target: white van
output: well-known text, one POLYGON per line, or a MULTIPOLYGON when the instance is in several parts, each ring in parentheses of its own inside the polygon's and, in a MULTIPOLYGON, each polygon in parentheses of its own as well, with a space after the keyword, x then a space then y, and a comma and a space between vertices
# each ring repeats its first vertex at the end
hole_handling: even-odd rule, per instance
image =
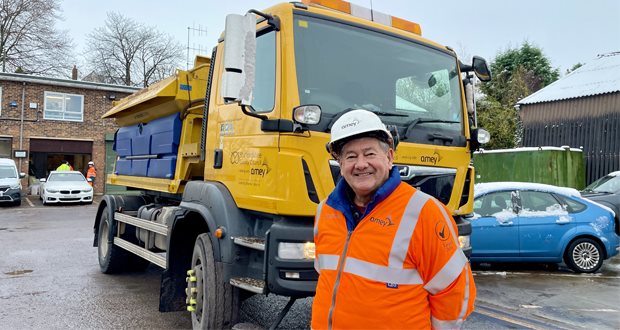
POLYGON ((0 203, 11 203, 15 205, 21 205, 21 191, 22 187, 20 179, 25 177, 25 173, 18 173, 16 165, 12 159, 0 158, 0 203))

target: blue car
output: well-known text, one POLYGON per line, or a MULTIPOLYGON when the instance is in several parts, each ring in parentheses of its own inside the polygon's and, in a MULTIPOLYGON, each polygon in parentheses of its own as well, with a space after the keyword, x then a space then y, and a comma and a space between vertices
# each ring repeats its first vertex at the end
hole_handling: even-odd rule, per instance
POLYGON ((603 261, 618 254, 620 247, 620 238, 615 232, 614 212, 609 208, 583 198, 577 190, 542 184, 513 182, 477 183, 474 188, 474 216, 470 218, 472 226, 471 243, 472 247, 471 262, 540 262, 559 263, 564 261, 567 266, 576 272, 591 273, 595 272, 602 266, 603 261))

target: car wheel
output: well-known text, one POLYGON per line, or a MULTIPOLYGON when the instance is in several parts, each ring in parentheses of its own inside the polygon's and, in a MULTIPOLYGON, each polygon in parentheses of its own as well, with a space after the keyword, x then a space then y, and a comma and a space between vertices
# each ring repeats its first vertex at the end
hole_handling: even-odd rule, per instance
POLYGON ((194 329, 229 329, 238 321, 239 305, 239 290, 226 282, 222 264, 215 262, 214 254, 211 239, 209 234, 202 234, 197 237, 194 248, 192 258, 192 269, 187 273, 190 274, 188 281, 188 288, 187 292, 191 295, 188 300, 190 307, 192 323, 194 329))
POLYGON ((594 273, 602 266, 604 257, 602 249, 599 243, 589 238, 580 238, 571 243, 565 253, 565 261, 569 268, 578 273, 594 273))

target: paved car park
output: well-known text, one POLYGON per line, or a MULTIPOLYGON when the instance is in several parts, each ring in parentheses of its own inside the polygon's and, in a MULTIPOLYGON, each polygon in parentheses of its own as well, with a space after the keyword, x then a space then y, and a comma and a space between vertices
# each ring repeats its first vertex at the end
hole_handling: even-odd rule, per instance
MULTIPOLYGON (((160 269, 151 265, 145 272, 114 275, 105 275, 99 271, 96 248, 92 247, 93 238, 92 229, 94 216, 100 198, 96 197, 93 205, 63 205, 43 206, 37 196, 27 196, 20 207, 0 206, 0 267, 0 329, 57 329, 74 328, 107 329, 116 328, 181 329, 191 328, 191 321, 187 312, 158 313, 160 269)), ((475 313, 464 324, 463 329, 620 329, 620 257, 614 257, 606 262, 597 274, 577 274, 562 265, 558 267, 541 264, 474 265, 474 274, 478 290, 478 296, 475 313)), ((245 301, 241 313, 241 321, 267 328, 287 301, 283 297, 267 296, 255 296, 245 301)), ((281 324, 280 329, 308 329, 312 298, 297 301, 281 324)))

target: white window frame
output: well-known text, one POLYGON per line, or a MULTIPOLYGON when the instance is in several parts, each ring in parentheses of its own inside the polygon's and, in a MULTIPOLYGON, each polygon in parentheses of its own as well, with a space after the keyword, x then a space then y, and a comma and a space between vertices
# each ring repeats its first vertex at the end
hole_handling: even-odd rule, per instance
POLYGON ((75 122, 84 122, 84 95, 65 93, 48 91, 44 91, 44 119, 47 120, 72 121, 75 122), (65 118, 65 114, 67 113, 66 108, 66 96, 76 97, 80 97, 80 119, 69 119, 65 118), (62 97, 62 110, 56 110, 48 109, 48 97, 52 96, 62 97), (62 114, 62 118, 48 116, 48 112, 58 112, 62 114))

